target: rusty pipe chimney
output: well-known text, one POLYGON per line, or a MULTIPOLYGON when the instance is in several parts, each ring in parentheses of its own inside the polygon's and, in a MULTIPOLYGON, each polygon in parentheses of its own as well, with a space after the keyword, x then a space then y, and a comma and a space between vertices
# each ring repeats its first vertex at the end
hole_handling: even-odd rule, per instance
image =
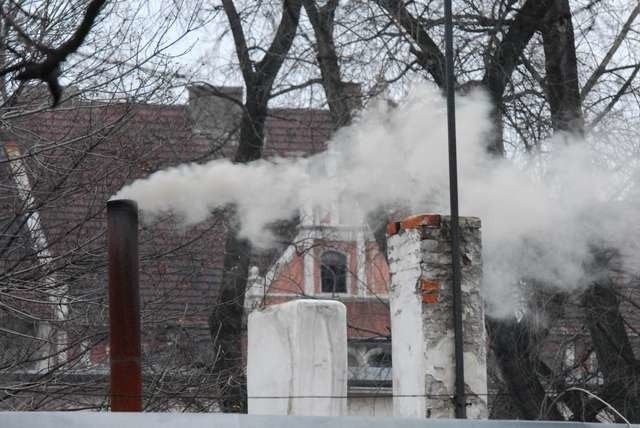
POLYGON ((141 343, 138 254, 138 215, 137 204, 131 200, 113 200, 107 202, 108 241, 109 331, 110 361, 111 411, 142 411, 141 343))

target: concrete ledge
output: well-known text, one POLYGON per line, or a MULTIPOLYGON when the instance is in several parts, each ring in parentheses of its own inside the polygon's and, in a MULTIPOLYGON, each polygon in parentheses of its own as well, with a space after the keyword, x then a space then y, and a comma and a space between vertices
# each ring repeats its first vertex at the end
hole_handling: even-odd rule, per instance
MULTIPOLYGON (((483 428, 603 428, 603 424, 574 422, 524 421, 494 421, 438 419, 413 419, 378 417, 351 417, 345 418, 327 417, 267 416, 224 414, 152 413, 44 412, 2 412, 2 428, 114 428, 182 428, 186 427, 201 428, 219 427, 232 428, 387 428, 456 428, 460 427, 483 428)), ((640 425, 606 424, 607 428, 618 428, 627 427, 640 428, 640 425)))

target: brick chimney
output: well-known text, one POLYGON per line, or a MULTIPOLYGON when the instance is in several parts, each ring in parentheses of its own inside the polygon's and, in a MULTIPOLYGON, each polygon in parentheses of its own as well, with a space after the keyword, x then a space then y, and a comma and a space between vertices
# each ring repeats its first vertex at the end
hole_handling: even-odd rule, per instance
POLYGON ((363 106, 363 98, 362 85, 357 82, 343 82, 343 93, 345 98, 347 98, 347 102, 351 111, 360 110, 363 106))
POLYGON ((192 125, 193 132, 223 143, 227 139, 235 140, 234 136, 238 133, 242 111, 243 87, 212 86, 204 83, 189 85, 188 90, 188 107, 189 115, 192 125))
MULTIPOLYGON (((394 416, 409 417, 455 418, 455 369, 450 225, 450 217, 425 214, 390 223, 387 230, 388 257, 391 276, 390 304, 392 337, 394 416)), ((468 419, 483 419, 487 417, 487 402, 486 337, 483 305, 479 290, 482 273, 480 219, 471 217, 460 217, 462 278, 461 282, 463 307, 465 386, 468 419)))

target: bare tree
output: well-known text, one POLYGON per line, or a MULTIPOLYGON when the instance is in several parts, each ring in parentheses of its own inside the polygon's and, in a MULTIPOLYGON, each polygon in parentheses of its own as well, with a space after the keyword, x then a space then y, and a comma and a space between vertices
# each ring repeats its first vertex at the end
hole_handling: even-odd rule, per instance
MULTIPOLYGON (((282 5, 282 14, 274 36, 270 44, 259 61, 253 59, 252 54, 258 47, 248 45, 242 17, 232 0, 223 0, 222 5, 228 20, 246 90, 246 100, 243 107, 238 146, 233 157, 234 162, 245 163, 261 158, 264 141, 264 131, 268 105, 274 83, 287 54, 293 43, 297 29, 302 4, 300 0, 283 0, 282 5)), ((231 225, 225 245, 224 268, 219 300, 213 309, 209 322, 211 334, 220 350, 220 358, 218 368, 223 375, 222 392, 224 396, 221 405, 223 410, 229 412, 246 412, 246 388, 241 347, 244 311, 244 298, 249 271, 251 247, 248 241, 237 236, 237 230, 231 225)))
MULTIPOLYGON (((581 73, 592 71, 583 90, 579 86, 580 73, 574 28, 575 12, 567 0, 545 1, 457 2, 456 35, 458 46, 456 69, 459 87, 463 90, 475 86, 484 86, 494 104, 495 136, 488 146, 488 150, 497 156, 506 156, 505 141, 511 140, 510 149, 520 150, 519 144, 528 152, 553 132, 583 135, 585 131, 582 93, 589 93, 604 71, 614 72, 614 68, 607 66, 627 35, 638 13, 637 8, 630 8, 627 17, 620 17, 621 28, 614 36, 612 46, 595 57, 581 73)), ((550 363, 543 349, 556 338, 549 329, 527 321, 518 321, 515 317, 508 320, 489 320, 488 325, 492 340, 492 347, 509 397, 518 417, 529 419, 547 418, 562 419, 566 416, 556 406, 561 402, 570 409, 574 418, 584 417, 593 420, 602 409, 595 401, 576 399, 579 393, 568 392, 567 373, 550 363), (563 394, 552 406, 549 396, 549 388, 563 394)), ((364 21, 372 30, 348 27, 351 34, 360 32, 359 46, 366 46, 376 40, 399 38, 409 45, 405 52, 388 51, 395 61, 404 63, 404 73, 410 74, 418 66, 427 78, 440 86, 444 85, 444 62, 440 45, 442 38, 442 14, 432 2, 407 2, 391 0, 380 0, 375 2, 386 16, 381 18, 372 7, 364 21), (383 24, 384 18, 394 23, 400 34, 391 34, 383 24)), ((632 90, 636 64, 625 67, 630 73, 607 98, 620 102, 622 94, 632 90)), ((597 20, 597 12, 593 9, 612 7, 601 2, 597 5, 587 2, 583 8, 576 8, 582 20, 597 20)), ((614 301, 605 308, 584 307, 588 299, 578 306, 588 317, 604 313, 620 314, 614 301)), ((305 3, 318 43, 330 33, 318 34, 320 14, 305 3)), ((617 328, 614 314, 604 336, 618 337, 624 342, 627 333, 625 329, 617 328)), ((636 395, 634 379, 628 385, 622 407, 629 409, 636 395)), ((549 325, 561 324, 565 320, 554 310, 546 310, 549 325)), ((609 348, 608 354, 636 363, 631 354, 609 348)), ((611 110, 608 105, 594 116, 596 124, 611 110)), ((590 28, 582 26, 579 31, 583 41, 590 36, 590 28)), ((609 295, 615 296, 617 287, 608 282, 609 295)), ((342 57, 343 69, 349 72, 349 59, 342 57)), ((317 60, 322 69, 322 62, 333 55, 324 55, 317 60)), ((320 9, 336 8, 330 1, 320 9)), ((545 312, 544 307, 535 307, 535 313, 545 312)), ((562 303, 565 299, 558 294, 553 298, 562 303)), ((620 394, 620 389, 613 376, 611 380, 620 394)), ((606 396, 607 388, 597 389, 606 396)), ((330 96, 327 90, 327 102, 331 107, 330 96)), ((322 45, 330 48, 336 41, 322 45)), ((592 285, 586 295, 595 292, 592 285)), ((323 80, 327 80, 327 73, 323 70, 323 80)), ((396 82, 395 77, 388 80, 389 84, 396 82)), ((336 25, 346 25, 344 20, 336 25)), ((363 10, 369 6, 361 4, 363 10)))
MULTIPOLYGON (((5 409, 22 410, 73 408, 103 409, 108 407, 106 302, 105 201, 128 181, 163 166, 215 156, 209 145, 192 136, 182 107, 167 107, 163 111, 142 102, 174 99, 175 73, 164 54, 170 46, 199 24, 194 23, 173 33, 167 30, 177 23, 178 15, 168 16, 150 29, 138 5, 109 2, 6 2, 1 3, 3 60, 0 153, 0 234, 0 337, 7 350, 0 359, 0 406, 5 409), (53 99, 58 108, 51 111, 48 90, 40 84, 41 79, 54 86, 53 99), (170 154, 161 150, 178 142, 187 146, 180 154, 170 154), (67 86, 60 98, 55 86, 67 86)), ((142 320, 145 327, 145 405, 150 409, 190 408, 194 410, 211 410, 217 381, 212 370, 215 364, 203 322, 208 315, 195 308, 174 307, 178 283, 195 287, 201 281, 210 281, 214 270, 197 245, 219 235, 217 219, 181 237, 167 236, 176 220, 166 217, 151 234, 142 233, 141 260, 143 285, 162 284, 147 298, 142 320), (183 357, 192 352, 199 358, 183 357)))
POLYGON ((12 65, 6 67, 0 71, 0 75, 16 72, 15 78, 20 81, 39 80, 46 83, 53 98, 53 108, 58 104, 62 95, 62 88, 58 80, 61 64, 66 61, 67 57, 77 51, 83 43, 87 35, 91 30, 96 19, 106 0, 93 0, 88 5, 81 21, 69 39, 65 40, 59 47, 55 48, 44 45, 30 37, 26 30, 13 20, 10 14, 4 13, 5 23, 17 33, 24 42, 33 58, 44 55, 44 59, 23 59, 12 65))

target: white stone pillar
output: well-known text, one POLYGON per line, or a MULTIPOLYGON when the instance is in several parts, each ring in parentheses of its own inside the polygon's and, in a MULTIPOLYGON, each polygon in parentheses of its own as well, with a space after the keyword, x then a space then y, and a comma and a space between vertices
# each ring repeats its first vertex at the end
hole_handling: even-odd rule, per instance
MULTIPOLYGON (((388 254, 391 277, 390 304, 392 339, 394 415, 401 417, 455 418, 455 371, 450 225, 449 216, 431 215, 419 215, 388 225, 388 254)), ((465 385, 468 419, 487 419, 487 403, 486 337, 483 305, 480 293, 480 284, 482 275, 480 219, 460 218, 464 344, 465 385)))
POLYGON ((346 307, 338 301, 314 300, 294 300, 252 312, 248 319, 248 340, 247 363, 248 413, 253 414, 326 416, 346 416, 347 402, 347 350, 346 307))

